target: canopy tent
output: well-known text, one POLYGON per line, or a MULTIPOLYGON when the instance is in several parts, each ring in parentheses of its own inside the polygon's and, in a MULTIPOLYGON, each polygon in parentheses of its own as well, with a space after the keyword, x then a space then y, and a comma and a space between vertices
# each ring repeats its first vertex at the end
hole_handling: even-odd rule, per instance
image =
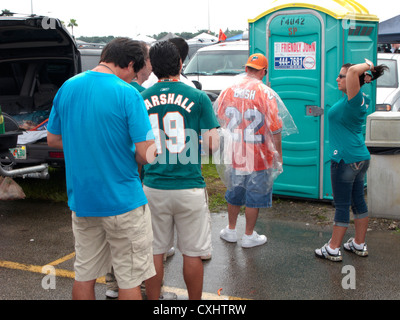
POLYGON ((242 34, 238 34, 229 38, 226 39, 226 41, 231 41, 244 40, 248 40, 248 31, 243 32, 242 34))
POLYGON ((134 40, 143 41, 149 44, 150 44, 156 41, 156 39, 150 37, 145 35, 137 34, 139 35, 137 35, 131 38, 134 40))
POLYGON ((218 42, 218 37, 211 35, 207 33, 204 32, 202 33, 191 39, 191 40, 196 39, 196 40, 201 39, 199 40, 214 42, 218 42))
POLYGON ((396 43, 400 43, 400 15, 397 15, 397 16, 379 23, 378 36, 378 43, 389 43, 391 44, 396 43))
POLYGON ((226 39, 226 41, 231 41, 242 40, 243 36, 243 34, 238 34, 236 35, 226 39))

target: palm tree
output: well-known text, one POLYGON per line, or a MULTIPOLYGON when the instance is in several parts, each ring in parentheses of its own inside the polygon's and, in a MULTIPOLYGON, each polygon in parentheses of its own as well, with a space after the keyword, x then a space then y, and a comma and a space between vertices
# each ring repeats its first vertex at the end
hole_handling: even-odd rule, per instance
POLYGON ((68 22, 68 27, 71 27, 72 37, 73 35, 73 28, 78 26, 78 24, 77 24, 75 19, 70 19, 69 24, 68 22))

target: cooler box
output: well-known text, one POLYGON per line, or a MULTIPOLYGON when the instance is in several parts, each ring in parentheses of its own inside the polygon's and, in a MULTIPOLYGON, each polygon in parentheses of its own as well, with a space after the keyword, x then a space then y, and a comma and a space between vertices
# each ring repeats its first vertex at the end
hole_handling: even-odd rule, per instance
POLYGON ((394 219, 400 219, 400 112, 375 112, 367 117, 366 140, 366 144, 370 151, 371 155, 371 160, 370 167, 367 174, 368 192, 368 205, 370 216, 375 217, 394 219))

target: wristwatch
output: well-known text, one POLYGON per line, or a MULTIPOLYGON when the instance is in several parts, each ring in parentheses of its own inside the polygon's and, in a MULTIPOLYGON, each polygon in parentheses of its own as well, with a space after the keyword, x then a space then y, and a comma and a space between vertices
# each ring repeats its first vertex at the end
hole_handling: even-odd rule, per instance
POLYGON ((369 65, 370 68, 369 68, 371 71, 373 64, 373 63, 367 59, 365 59, 365 63, 368 65, 369 65))

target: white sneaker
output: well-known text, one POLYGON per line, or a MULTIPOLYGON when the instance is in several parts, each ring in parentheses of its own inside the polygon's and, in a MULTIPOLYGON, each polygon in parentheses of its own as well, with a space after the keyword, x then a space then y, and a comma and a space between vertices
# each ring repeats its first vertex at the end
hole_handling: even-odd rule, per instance
POLYGON ((118 284, 113 271, 111 272, 106 274, 105 278, 106 282, 106 297, 109 298, 114 299, 118 298, 118 284))
POLYGON ((203 256, 201 256, 201 260, 206 261, 211 259, 212 257, 211 253, 208 254, 203 256))
POLYGON ((242 247, 247 248, 249 248, 261 245, 267 242, 267 237, 264 235, 260 235, 255 231, 252 232, 254 233, 250 236, 244 234, 242 238, 242 247))
POLYGON ((236 229, 229 229, 229 226, 227 226, 227 227, 221 230, 220 233, 220 238, 228 242, 237 242, 237 236, 236 229))
POLYGON ((354 238, 352 236, 343 246, 346 251, 348 251, 353 252, 360 256, 364 257, 368 256, 368 254, 367 245, 364 243, 360 245, 358 245, 354 242, 354 238))
POLYGON ((172 292, 162 292, 160 296, 159 300, 177 300, 178 298, 176 294, 172 292))
POLYGON ((119 298, 118 297, 118 290, 112 290, 108 289, 107 291, 106 289, 106 297, 113 299, 119 298))
POLYGON ((163 255, 163 261, 165 262, 167 259, 168 258, 174 255, 175 253, 175 249, 176 248, 172 247, 163 255))

